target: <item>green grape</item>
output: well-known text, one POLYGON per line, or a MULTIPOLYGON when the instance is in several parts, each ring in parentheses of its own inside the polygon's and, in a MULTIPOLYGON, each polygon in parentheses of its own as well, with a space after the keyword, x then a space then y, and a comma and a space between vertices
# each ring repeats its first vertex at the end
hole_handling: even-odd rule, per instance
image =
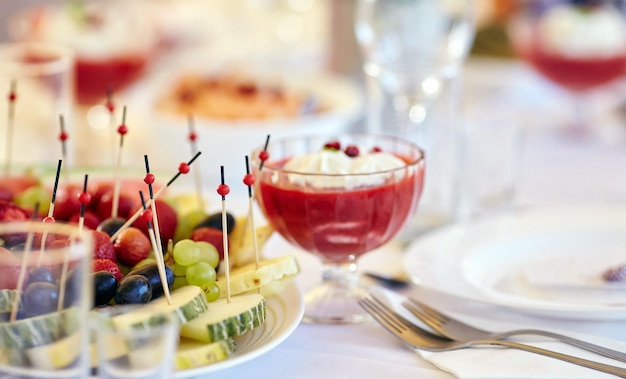
POLYGON ((208 302, 212 302, 220 298, 220 288, 214 283, 212 283, 202 287, 208 302))
POLYGON ((175 277, 172 289, 174 290, 188 285, 190 284, 187 281, 186 277, 175 277))
POLYGON ((219 254, 215 246, 208 242, 204 241, 196 241, 196 245, 201 251, 201 261, 209 263, 213 268, 216 268, 219 262, 219 254))
POLYGON ((41 215, 47 214, 49 209, 50 201, 51 194, 49 190, 42 186, 38 185, 39 186, 33 186, 16 195, 14 200, 17 205, 23 208, 30 209, 34 209, 37 202, 39 205, 38 213, 41 215))
POLYGON ((183 266, 175 262, 173 266, 173 270, 175 278, 176 277, 182 277, 186 276, 187 266, 183 266))
POLYGON ((207 216, 205 211, 198 209, 194 209, 182 215, 178 219, 178 223, 175 232, 174 237, 174 241, 179 241, 186 238, 189 238, 198 223, 199 224, 207 216))
POLYGON ((186 276, 188 284, 195 285, 201 287, 215 282, 216 278, 216 273, 214 268, 210 266, 210 264, 206 262, 199 262, 192 265, 187 268, 186 276))
POLYGON ((189 239, 185 239, 178 242, 174 245, 173 252, 174 262, 182 266, 188 266, 192 265, 201 261, 201 252, 202 250, 197 247, 196 242, 189 239))

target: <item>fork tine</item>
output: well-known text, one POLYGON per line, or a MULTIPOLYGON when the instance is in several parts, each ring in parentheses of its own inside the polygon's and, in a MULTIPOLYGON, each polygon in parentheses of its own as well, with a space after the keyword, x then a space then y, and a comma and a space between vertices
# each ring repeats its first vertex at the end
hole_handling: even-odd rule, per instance
POLYGON ((418 307, 426 314, 427 314, 433 318, 440 320, 447 321, 451 320, 446 315, 418 300, 412 297, 407 297, 408 301, 412 303, 413 305, 418 307))
POLYGON ((389 316, 388 312, 382 309, 369 298, 363 296, 358 302, 362 307, 384 327, 397 336, 401 333, 406 329, 403 325, 397 322, 394 318, 389 316))
POLYGON ((401 304, 414 315, 428 326, 440 334, 444 334, 441 329, 444 326, 445 322, 442 323, 440 318, 437 317, 417 306, 413 303, 409 301, 405 301, 401 304))

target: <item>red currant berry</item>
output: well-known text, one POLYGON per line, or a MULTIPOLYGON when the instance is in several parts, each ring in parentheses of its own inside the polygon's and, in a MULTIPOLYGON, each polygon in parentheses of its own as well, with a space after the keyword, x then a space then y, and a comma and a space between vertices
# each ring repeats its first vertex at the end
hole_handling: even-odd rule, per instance
POLYGON ((269 158, 269 153, 265 150, 264 150, 259 153, 259 159, 264 162, 269 158))
POLYGON ((225 184, 220 184, 217 189, 217 193, 222 196, 227 196, 225 195, 229 194, 230 190, 229 186, 225 184))
POLYGON ((66 141, 69 137, 68 133, 67 133, 64 131, 62 131, 59 135, 59 140, 62 141, 66 141))
POLYGON ((190 166, 185 162, 181 162, 179 165, 178 169, 181 174, 187 174, 190 170, 190 166))
POLYGON ((191 141, 196 141, 197 137, 197 134, 193 132, 190 132, 188 136, 188 139, 191 141))
POLYGON ((359 150, 357 146, 353 145, 350 145, 346 147, 345 151, 344 151, 347 156, 352 157, 357 157, 359 154, 359 150))
POLYGON ((339 150, 341 149, 341 145, 339 141, 335 140, 327 143, 324 145, 324 149, 335 150, 339 150))
POLYGON ((124 135, 128 133, 128 129, 126 125, 123 124, 119 126, 117 130, 118 133, 123 136, 124 135))
POLYGON ((44 224, 45 223, 54 223, 55 221, 54 217, 48 216, 43 219, 44 224))
POLYGON ((243 179, 244 184, 248 186, 252 186, 255 182, 255 176, 252 174, 246 174, 243 179))
POLYGON ((155 176, 151 173, 147 173, 144 178, 144 182, 149 185, 153 184, 155 180, 155 176))
POLYGON ((153 219, 153 215, 152 210, 148 208, 143 211, 141 215, 141 220, 146 223, 149 222, 151 222, 153 219))
POLYGON ((82 192, 78 194, 78 200, 80 204, 84 204, 85 205, 89 203, 91 199, 91 194, 90 194, 86 192, 82 192))
POLYGON ((13 92, 11 92, 8 97, 8 99, 10 102, 14 102, 15 101, 17 97, 15 93, 13 92))
POLYGON ((373 147, 372 147, 370 151, 372 152, 370 153, 377 153, 382 151, 382 150, 379 146, 375 146, 373 147))

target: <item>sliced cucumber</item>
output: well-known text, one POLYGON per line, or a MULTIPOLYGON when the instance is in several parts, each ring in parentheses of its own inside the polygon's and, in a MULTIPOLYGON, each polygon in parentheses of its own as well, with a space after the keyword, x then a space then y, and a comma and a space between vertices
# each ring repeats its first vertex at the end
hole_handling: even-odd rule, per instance
POLYGON ((80 324, 78 317, 79 312, 77 307, 72 307, 59 312, 50 313, 34 317, 17 320, 13 322, 6 321, 0 323, 0 347, 18 348, 25 349, 49 344, 70 335, 76 331, 80 324))
POLYGON ((160 297, 139 308, 135 311, 116 316, 112 319, 118 328, 137 326, 144 324, 149 325, 153 320, 154 313, 165 313, 174 312, 178 318, 179 322, 183 324, 199 316, 205 312, 209 304, 204 293, 200 287, 188 285, 177 289, 171 292, 170 296, 172 303, 168 303, 166 297, 160 297))
POLYGON ((225 299, 219 299, 214 302, 209 303, 209 307, 205 313, 199 317, 185 324, 181 325, 180 335, 190 339, 207 342, 212 342, 237 336, 255 328, 265 321, 267 312, 265 299, 262 295, 256 293, 231 297, 230 302, 225 299))
MULTIPOLYGON (((275 281, 298 274, 300 270, 296 258, 292 255, 286 255, 278 258, 262 260, 257 268, 255 263, 249 264, 234 270, 230 272, 230 292, 231 296, 251 291, 275 281)), ((227 283, 224 276, 220 276, 216 282, 220 289, 220 296, 223 298, 227 296, 227 283)))
POLYGON ((0 322, 9 321, 12 307, 17 291, 13 290, 4 289, 0 291, 0 322))
POLYGON ((25 354, 32 366, 40 369, 51 370, 69 367, 79 357, 81 350, 81 345, 80 340, 81 336, 79 332, 76 332, 71 335, 49 344, 32 348, 26 350, 25 354))
POLYGON ((174 358, 175 368, 178 370, 188 369, 215 363, 226 359, 236 351, 235 343, 233 339, 229 338, 211 343, 197 341, 185 338, 181 338, 179 342, 178 349, 174 358))

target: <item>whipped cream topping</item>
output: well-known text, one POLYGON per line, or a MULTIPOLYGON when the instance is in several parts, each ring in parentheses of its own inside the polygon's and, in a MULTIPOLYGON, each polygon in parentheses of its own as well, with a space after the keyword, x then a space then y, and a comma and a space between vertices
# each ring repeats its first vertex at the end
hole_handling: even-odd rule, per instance
POLYGON ((626 49, 626 24, 617 10, 612 8, 592 8, 588 10, 566 5, 560 5, 552 8, 545 13, 540 22, 539 26, 541 33, 545 38, 543 42, 546 48, 567 56, 587 56, 591 55, 602 56, 612 56, 618 54, 623 54, 626 49))
POLYGON ((368 153, 362 153, 356 157, 349 157, 343 151, 323 150, 322 151, 309 153, 292 157, 284 166, 283 170, 305 174, 323 174, 321 175, 307 175, 289 174, 289 180, 293 183, 304 185, 309 185, 320 188, 335 188, 342 187, 353 188, 363 186, 381 185, 395 175, 397 180, 405 175, 404 170, 392 171, 407 166, 404 161, 392 154, 384 152, 368 153))

